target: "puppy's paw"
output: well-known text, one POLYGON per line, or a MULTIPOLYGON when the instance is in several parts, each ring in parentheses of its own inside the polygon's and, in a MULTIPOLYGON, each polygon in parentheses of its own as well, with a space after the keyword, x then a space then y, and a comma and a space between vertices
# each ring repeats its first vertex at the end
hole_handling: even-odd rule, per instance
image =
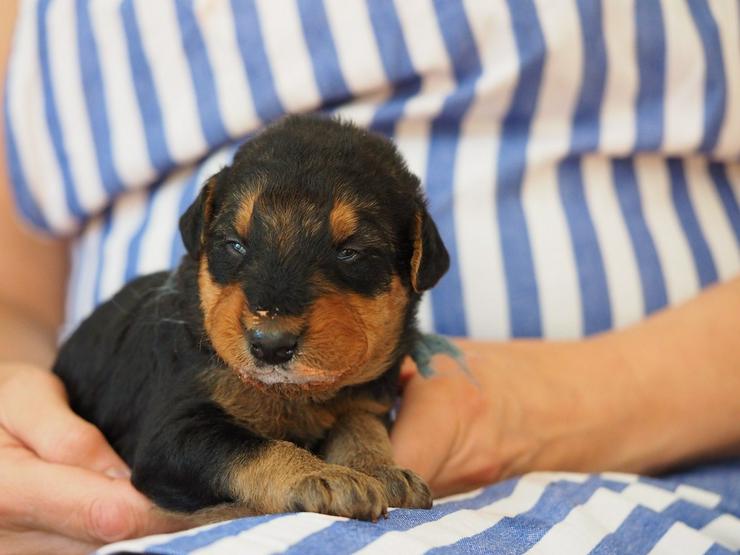
POLYGON ((295 512, 308 511, 373 521, 386 514, 388 505, 382 484, 373 477, 346 467, 335 465, 327 465, 323 470, 304 477, 292 490, 287 505, 287 510, 295 512))
POLYGON ((383 484, 385 493, 389 506, 401 508, 418 508, 429 509, 432 505, 432 496, 429 488, 423 479, 412 471, 396 466, 384 466, 375 467, 364 471, 374 477, 383 484))

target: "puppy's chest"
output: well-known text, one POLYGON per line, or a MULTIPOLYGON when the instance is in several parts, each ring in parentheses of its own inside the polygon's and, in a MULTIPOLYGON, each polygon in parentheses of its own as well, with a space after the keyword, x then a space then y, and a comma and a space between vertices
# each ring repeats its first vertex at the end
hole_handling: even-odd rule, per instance
POLYGON ((212 399, 235 419, 253 432, 265 438, 289 440, 309 447, 324 437, 327 431, 335 424, 337 417, 332 404, 322 404, 299 400, 287 400, 266 394, 242 383, 238 378, 223 377, 210 383, 212 399))

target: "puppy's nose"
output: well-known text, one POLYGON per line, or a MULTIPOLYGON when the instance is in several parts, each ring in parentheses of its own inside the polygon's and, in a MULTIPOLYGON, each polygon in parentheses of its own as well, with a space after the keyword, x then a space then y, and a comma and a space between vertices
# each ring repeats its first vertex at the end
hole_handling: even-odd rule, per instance
POLYGON ((255 358, 261 361, 272 365, 284 363, 290 360, 294 355, 297 344, 298 336, 289 332, 252 330, 248 332, 248 338, 250 345, 250 352, 255 358))

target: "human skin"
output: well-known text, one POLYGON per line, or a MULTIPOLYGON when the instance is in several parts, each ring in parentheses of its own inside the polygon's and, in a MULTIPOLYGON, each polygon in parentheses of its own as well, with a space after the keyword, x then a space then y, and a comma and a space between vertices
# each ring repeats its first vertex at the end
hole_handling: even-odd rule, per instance
POLYGON ((391 436, 397 463, 412 468, 428 481, 435 495, 450 494, 532 470, 602 471, 607 470, 652 473, 685 463, 740 453, 740 276, 710 288, 687 303, 659 313, 634 326, 584 340, 568 342, 520 341, 495 343, 458 340, 477 383, 458 369, 453 361, 438 356, 434 361, 439 374, 429 380, 420 376, 410 363, 404 370, 405 389, 399 415, 391 436))

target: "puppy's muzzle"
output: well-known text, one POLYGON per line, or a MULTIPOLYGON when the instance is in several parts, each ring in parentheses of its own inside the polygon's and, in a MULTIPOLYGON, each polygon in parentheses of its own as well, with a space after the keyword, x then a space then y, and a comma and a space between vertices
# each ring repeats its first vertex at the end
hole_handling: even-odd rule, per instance
POLYGON ((297 348, 298 339, 297 335, 289 332, 277 330, 251 330, 246 334, 250 345, 250 352, 257 360, 270 365, 276 365, 286 363, 292 359, 297 348))

